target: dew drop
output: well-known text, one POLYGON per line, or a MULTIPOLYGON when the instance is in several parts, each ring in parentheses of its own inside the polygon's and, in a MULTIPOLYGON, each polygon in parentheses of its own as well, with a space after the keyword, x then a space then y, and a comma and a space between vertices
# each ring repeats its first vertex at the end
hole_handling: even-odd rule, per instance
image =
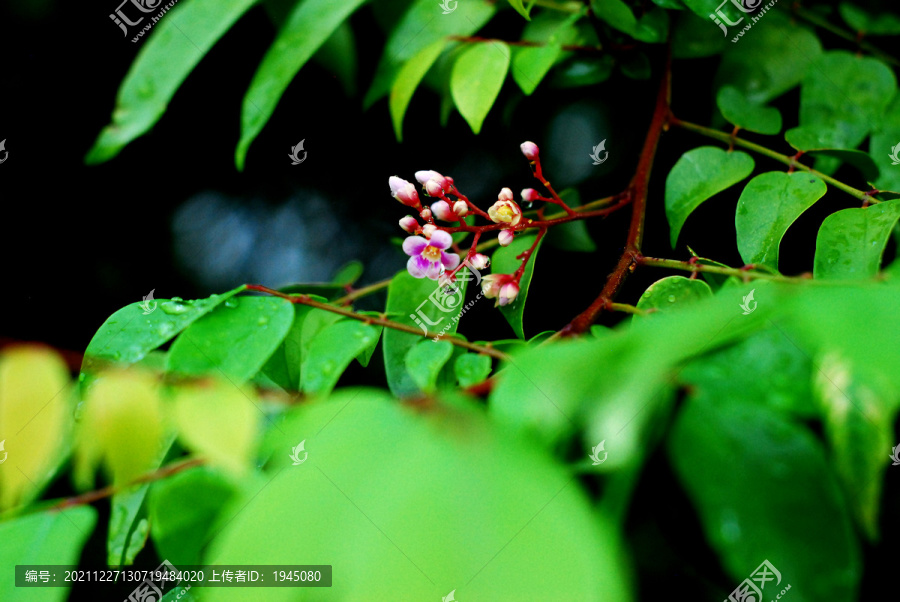
POLYGON ((669 303, 673 303, 676 301, 676 297, 673 295, 669 295, 668 297, 668 301, 669 303))
POLYGON ((264 316, 260 316, 257 321, 258 325, 262 326, 267 324, 269 320, 268 318, 264 316))
POLYGON ((235 308, 238 307, 238 299, 234 298, 230 298, 224 302, 225 307, 231 308, 235 308))
POLYGON ((175 328, 173 324, 169 322, 163 322, 158 326, 157 332, 159 335, 164 337, 168 336, 174 332, 175 328))
POLYGON ((160 306, 163 311, 164 312, 171 315, 178 315, 183 314, 189 311, 189 307, 179 301, 173 301, 169 301, 163 302, 160 306))

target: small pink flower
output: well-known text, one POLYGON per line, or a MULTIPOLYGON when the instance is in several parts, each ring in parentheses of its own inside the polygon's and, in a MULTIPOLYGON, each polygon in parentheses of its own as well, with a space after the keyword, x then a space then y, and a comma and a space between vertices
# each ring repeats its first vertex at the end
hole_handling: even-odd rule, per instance
POLYGON ((477 253, 469 260, 469 264, 475 269, 478 270, 482 270, 487 268, 490 264, 490 259, 484 254, 477 253))
POLYGON ((524 202, 532 202, 537 200, 540 198, 540 194, 534 189, 532 188, 522 189, 521 195, 524 202))
POLYGON ((499 292, 498 303, 501 306, 505 306, 515 300, 519 292, 519 286, 514 282, 509 282, 501 287, 499 292))
POLYGON ((522 212, 519 206, 512 200, 504 200, 500 199, 488 210, 489 218, 496 223, 506 223, 512 226, 516 226, 520 221, 522 217, 522 212))
POLYGON ((434 197, 441 197, 443 194, 443 187, 435 180, 428 180, 424 185, 425 190, 428 195, 434 197))
POLYGON ((456 221, 456 217, 449 204, 445 201, 441 200, 432 204, 431 209, 433 216, 442 221, 456 221))
POLYGON ((426 221, 431 219, 432 217, 432 211, 427 206, 420 211, 420 215, 422 219, 426 220, 426 221))
POLYGON ((502 201, 513 201, 514 197, 512 192, 510 188, 506 187, 499 192, 498 199, 502 201))
POLYGON ((413 184, 396 176, 391 176, 389 180, 392 196, 405 205, 413 207, 417 207, 420 203, 418 195, 413 184))
POLYGON ((423 170, 415 172, 415 177, 420 184, 424 185, 427 181, 432 180, 443 180, 444 178, 441 174, 433 170, 423 170))
POLYGON ((524 156, 530 161, 534 161, 538 159, 539 155, 539 150, 536 144, 530 141, 526 141, 519 146, 524 156))
POLYGON ((484 296, 488 298, 497 298, 496 305, 505 306, 514 300, 519 291, 519 287, 513 280, 513 276, 509 274, 490 274, 482 278, 481 284, 484 296))
POLYGON ((426 239, 430 239, 432 235, 438 228, 433 224, 425 224, 422 228, 422 234, 426 239))
POLYGON ((400 220, 399 224, 401 228, 405 231, 409 233, 414 233, 419 227, 419 223, 412 215, 408 215, 400 220))
POLYGON ((501 246, 509 246, 513 242, 514 238, 514 230, 502 230, 498 235, 498 241, 501 246))
POLYGON ((460 259, 458 254, 444 252, 452 243, 452 238, 450 234, 441 230, 436 230, 431 236, 430 241, 420 236, 413 236, 406 239, 402 246, 405 253, 410 256, 407 265, 408 272, 415 278, 427 277, 432 280, 437 280, 445 269, 451 270, 459 265, 460 259))
POLYGON ((466 216, 468 213, 468 206, 465 201, 459 200, 454 203, 453 207, 453 211, 457 216, 462 217, 466 216))

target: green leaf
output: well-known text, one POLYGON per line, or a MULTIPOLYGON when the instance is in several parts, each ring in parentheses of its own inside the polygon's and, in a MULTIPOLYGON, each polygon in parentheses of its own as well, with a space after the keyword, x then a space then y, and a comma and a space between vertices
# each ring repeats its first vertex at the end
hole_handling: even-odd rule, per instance
POLYGON ((201 554, 210 536, 214 534, 223 509, 236 495, 235 487, 220 473, 206 467, 197 467, 174 475, 155 484, 148 500, 152 538, 156 552, 176 566, 201 564, 201 554))
MULTIPOLYGON (((445 295, 436 282, 428 279, 416 279, 404 271, 397 274, 392 280, 388 288, 386 311, 396 315, 395 321, 414 328, 421 328, 424 333, 438 334, 446 328, 445 334, 455 333, 458 325, 458 317, 463 306, 465 291, 468 281, 458 278, 460 292, 452 295, 445 295)), ((392 329, 386 329, 382 337, 386 376, 391 390, 395 395, 404 396, 416 393, 420 390, 406 366, 406 355, 415 344, 422 340, 421 336, 406 333, 392 329)))
POLYGON ((597 59, 590 59, 574 56, 563 63, 555 71, 551 82, 554 87, 561 88, 567 88, 587 86, 602 83, 610 78, 615 62, 612 56, 605 54, 597 59))
POLYGON ((243 290, 242 286, 225 293, 200 300, 183 302, 177 298, 172 300, 160 299, 146 306, 152 313, 146 314, 140 303, 133 303, 117 311, 105 321, 91 340, 86 350, 82 369, 84 373, 96 371, 109 362, 134 363, 142 359, 146 354, 167 342, 195 321, 243 290))
POLYGON ((708 396, 697 396, 689 401, 676 420, 668 441, 669 457, 700 518, 706 537, 735 583, 747 578, 766 558, 781 572, 783 581, 802 589, 804 600, 855 600, 861 571, 859 546, 846 508, 820 445, 811 433, 770 409, 755 403, 708 396))
POLYGON ((823 221, 817 237, 814 270, 814 278, 853 279, 862 279, 874 277, 878 273, 884 251, 891 233, 900 218, 900 201, 895 200, 874 205, 864 208, 851 208, 842 210, 830 215, 823 221))
MULTIPOLYGON (((752 34, 742 37, 739 44, 727 44, 715 81, 715 86, 733 85, 745 95, 750 102, 757 104, 765 104, 796 86, 809 71, 816 58, 822 53, 821 45, 815 34, 791 21, 789 17, 776 9, 765 14, 765 26, 753 27, 752 34)), ((719 31, 709 17, 719 3, 712 0, 687 0, 687 4, 697 13, 696 4, 704 4, 699 15, 708 22, 710 28, 719 31)), ((739 16, 745 16, 728 3, 724 10, 732 10, 739 16)))
POLYGON ((715 147, 706 146, 694 149, 684 154, 678 161, 667 176, 665 195, 666 214, 671 228, 671 243, 674 248, 683 225, 691 213, 706 200, 743 180, 752 173, 755 165, 754 160, 748 154, 738 151, 727 152, 715 147))
POLYGON ((443 51, 447 44, 447 39, 439 39, 423 49, 402 66, 399 72, 390 92, 389 105, 395 133, 398 141, 402 141, 402 127, 404 115, 415 90, 425 75, 443 51))
POLYGON ((144 546, 149 532, 149 525, 145 517, 146 513, 140 513, 149 485, 145 484, 117 493, 112 497, 107 544, 107 562, 111 569, 133 564, 134 558, 144 546))
MULTIPOLYGON (((529 258, 519 283, 520 292, 512 303, 500 308, 500 310, 512 328, 518 338, 525 339, 523 323, 525 304, 539 250, 543 242, 543 238, 529 258)), ((530 249, 535 240, 536 235, 526 235, 524 236, 517 236, 509 246, 501 248, 494 252, 491 262, 492 272, 498 274, 513 274, 523 262, 515 257, 530 249)))
POLYGON ((446 341, 435 341, 426 339, 419 342, 409 350, 406 356, 407 369, 418 387, 424 392, 429 393, 435 389, 437 379, 443 367, 450 358, 453 352, 453 345, 446 341))
POLYGON ((827 187, 822 180, 806 172, 795 172, 791 174, 780 172, 768 172, 755 177, 747 184, 738 202, 735 220, 738 250, 746 264, 761 264, 777 270, 780 244, 785 233, 796 219, 826 193, 827 187))
POLYGON ((525 95, 531 95, 558 59, 562 53, 562 47, 557 43, 549 43, 543 46, 531 47, 518 47, 513 49, 511 72, 514 80, 522 90, 525 95))
POLYGON ((466 353, 457 357, 454 366, 454 372, 460 387, 468 387, 486 380, 491 371, 492 363, 490 356, 473 353, 466 353))
POLYGON ((727 120, 740 128, 759 133, 773 135, 781 132, 782 122, 781 115, 778 109, 764 106, 750 102, 742 92, 733 86, 724 86, 719 91, 717 97, 717 106, 727 120))
POLYGON ((678 59, 687 58, 699 58, 711 56, 722 52, 726 46, 726 39, 722 37, 719 29, 715 26, 709 27, 714 24, 709 18, 709 13, 699 16, 690 11, 684 11, 677 15, 675 25, 672 29, 672 47, 673 57, 678 59))
MULTIPOLYGON (((899 94, 892 104, 885 112, 881 118, 877 121, 869 142, 869 153, 879 168, 880 175, 875 184, 879 190, 892 191, 900 190, 900 147, 900 96, 899 94)), ((880 198, 886 198, 883 194, 880 198)))
POLYGON ((469 36, 476 32, 492 18, 497 9, 496 3, 481 0, 460 2, 454 11, 445 15, 440 13, 434 0, 416 0, 403 15, 393 28, 386 43, 371 86, 364 99, 364 105, 367 109, 375 102, 389 93, 403 66, 425 48, 439 40, 445 39, 451 36, 469 36))
POLYGON ((591 6, 596 17, 606 22, 615 29, 630 34, 634 32, 637 26, 637 20, 629 7, 621 0, 591 0, 591 6))
POLYGON ((250 145, 262 129, 274 111, 279 100, 296 74, 318 49, 365 0, 304 0, 297 5, 281 28, 275 41, 266 53, 252 80, 243 102, 241 121, 241 136, 236 149, 235 159, 238 170, 243 170, 247 152, 250 145))
MULTIPOLYGON (((50 511, 25 515, 11 520, 0 522, 0 564, 7 569, 0 572, 0 599, 27 602, 61 602, 68 598, 69 586, 30 588, 15 587, 15 573, 13 569, 17 565, 77 565, 84 545, 90 536, 97 522, 97 512, 93 507, 86 505, 69 508, 61 511, 50 511)), ((57 579, 61 580, 62 575, 57 575, 57 579)))
MULTIPOLYGON (((897 89, 897 81, 891 69, 879 60, 855 55, 845 51, 831 51, 822 55, 811 65, 801 87, 800 125, 828 133, 829 147, 844 149, 853 149, 863 141, 893 99, 897 89)), ((839 162, 833 159, 824 159, 817 162, 817 169, 830 173, 836 169, 839 162)))
POLYGON ((650 78, 652 71, 648 56, 644 52, 640 52, 631 53, 623 57, 619 61, 619 66, 623 74, 630 79, 642 80, 646 80, 650 78))
POLYGON ((637 309, 646 310, 666 311, 707 298, 712 296, 712 291, 709 285, 703 280, 686 278, 682 276, 670 276, 653 283, 642 295, 637 304, 637 309))
MULTIPOLYGON (((276 450, 306 439, 310 457, 302 466, 292 466, 286 453, 273 455, 270 480, 209 547, 204 563, 276 563, 285 558, 324 558, 354 579, 335 579, 326 597, 338 600, 392 600, 400 596, 409 600, 439 600, 455 589, 458 600, 590 600, 599 594, 618 602, 631 602, 621 542, 605 516, 596 512, 566 469, 545 454, 496 426, 470 403, 441 404, 435 411, 413 413, 383 392, 359 389, 337 392, 328 401, 292 409, 279 430, 272 430, 276 450), (523 571, 526 566, 543 566, 541 571, 523 571), (374 558, 380 570, 371 570, 374 558)), ((216 600, 246 600, 247 594, 239 588, 217 588, 216 600)))
MULTIPOLYGON (((301 304, 293 304, 294 312, 294 318, 290 329, 282 342, 263 367, 262 371, 267 377, 287 391, 298 391, 301 377, 301 368, 304 351, 308 348, 308 342, 304 345, 303 334, 303 328, 307 317, 312 314, 327 314, 336 320, 341 318, 336 314, 301 304)), ((323 327, 318 320, 313 320, 309 330, 314 334, 323 327)), ((322 302, 327 302, 325 298, 311 295, 312 299, 322 302)))
POLYGON ((629 33, 636 39, 648 43, 665 43, 668 38, 669 32, 669 19, 668 12, 662 8, 654 7, 648 11, 638 20, 634 31, 629 33))
POLYGON ((450 91, 456 106, 475 134, 479 134, 483 122, 494 103, 501 89, 510 65, 510 54, 509 47, 501 42, 474 43, 460 54, 453 66, 450 79, 450 91))
POLYGON ((530 8, 533 3, 532 1, 527 9, 525 6, 523 0, 508 0, 510 5, 521 15, 527 20, 531 20, 530 14, 530 8))
MULTIPOLYGON (((733 276, 708 272, 701 272, 701 275, 714 291, 719 291, 727 282, 741 282, 733 276)), ((688 250, 698 264, 726 268, 730 267, 720 262, 699 256, 689 245, 688 250)))
POLYGON ((215 374, 223 375, 236 384, 243 383, 259 371, 278 347, 289 331, 294 317, 293 305, 285 299, 274 297, 244 297, 232 300, 191 325, 172 343, 168 356, 168 370, 174 373, 190 375, 215 374))
POLYGON ((361 261, 353 260, 344 265, 340 268, 332 279, 332 283, 341 286, 351 286, 360 278, 364 270, 364 265, 361 261))
POLYGON ((839 6, 840 15, 844 20, 855 32, 869 36, 890 35, 900 35, 900 17, 889 12, 885 12, 877 14, 870 14, 863 9, 848 2, 842 2, 839 6))
POLYGON ((357 73, 358 69, 355 36, 348 20, 337 27, 328 39, 321 46, 311 59, 316 63, 336 75, 344 90, 345 94, 349 97, 355 95, 357 84, 357 73))
POLYGON ((379 329, 354 320, 343 320, 323 329, 312 342, 303 361, 301 389, 308 394, 326 395, 330 393, 343 373, 355 358, 373 346, 378 339, 379 329))
POLYGON ((893 448, 895 409, 886 401, 884 393, 860 381, 839 353, 831 352, 820 359, 815 384, 824 417, 825 435, 833 452, 835 468, 855 517, 866 537, 873 542, 879 540, 879 510, 883 481, 889 455, 884 451, 893 448))
POLYGON ((161 117, 178 88, 188 75, 224 33, 254 4, 256 0, 194 0, 177 5, 157 24, 129 70, 119 90, 111 123, 103 129, 85 159, 88 164, 102 163, 113 158, 130 142, 148 131, 161 117))
POLYGON ((830 157, 849 164, 858 169, 867 181, 875 181, 879 176, 879 169, 873 158, 861 151, 839 148, 829 148, 839 146, 843 142, 830 130, 823 130, 817 127, 809 126, 802 126, 788 130, 785 134, 785 139, 793 148, 815 157, 830 157))

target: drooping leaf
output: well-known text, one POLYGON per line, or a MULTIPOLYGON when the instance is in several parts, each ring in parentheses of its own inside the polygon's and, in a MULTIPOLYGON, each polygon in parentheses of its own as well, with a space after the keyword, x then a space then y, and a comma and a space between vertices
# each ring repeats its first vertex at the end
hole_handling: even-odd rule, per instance
POLYGON ((491 371, 492 361, 490 356, 473 353, 465 353, 456 358, 454 365, 454 372, 460 387, 468 387, 481 382, 487 378, 491 371))
POLYGON ((427 71, 429 70, 447 45, 447 40, 442 38, 425 47, 402 66, 391 89, 389 101, 389 105, 395 133, 398 141, 402 141, 402 126, 405 113, 413 94, 427 71))
POLYGON ((883 392, 861 381, 836 351, 821 358, 815 377, 816 390, 824 419, 825 434, 833 453, 836 470, 855 517, 869 541, 879 540, 879 510, 884 472, 888 465, 888 455, 883 451, 893 448, 893 425, 896 414, 895 404, 887 401, 883 392))
POLYGON ((740 128, 759 133, 774 135, 781 131, 782 123, 781 115, 778 109, 757 104, 751 103, 741 91, 732 86, 723 86, 717 94, 717 106, 727 120, 740 128))
MULTIPOLYGON (((304 341, 303 335, 305 322, 309 315, 328 314, 336 321, 341 316, 299 303, 294 305, 294 318, 290 329, 282 342, 263 367, 262 371, 267 377, 287 391, 298 391, 300 386, 302 360, 304 352, 309 343, 304 341)), ((310 322, 310 327, 307 331, 307 339, 310 340, 310 330, 313 335, 323 328, 322 321, 314 319, 310 322)), ((325 298, 311 294, 312 299, 321 302, 327 302, 325 298)))
POLYGON ((364 270, 364 265, 361 261, 353 260, 342 266, 336 273, 332 280, 332 283, 341 286, 351 286, 360 278, 364 270))
MULTIPOLYGON (((875 124, 869 143, 869 154, 880 169, 880 175, 875 184, 879 190, 890 191, 900 191, 900 94, 894 101, 875 124)), ((885 195, 879 195, 884 199, 890 198, 885 195)))
POLYGON ((874 277, 878 273, 884 251, 891 233, 900 218, 900 201, 895 200, 877 204, 864 208, 851 208, 842 210, 830 215, 823 221, 817 237, 814 270, 814 278, 855 279, 874 277))
POLYGON ((157 24, 132 65, 119 90, 111 123, 103 129, 85 159, 88 164, 100 163, 112 159, 130 142, 148 131, 161 117, 178 88, 188 75, 224 33, 254 4, 256 0, 194 0, 178 4, 157 24))
POLYGON ((528 7, 526 8, 523 0, 508 0, 510 5, 521 15, 527 20, 531 20, 530 14, 530 9, 534 2, 530 2, 528 7))
MULTIPOLYGON (((279 558, 328 558, 354 579, 335 579, 327 596, 345 600, 388 600, 401 596, 411 600, 439 599, 455 588, 457 600, 557 599, 584 600, 605 596, 615 601, 630 602, 632 598, 623 578, 621 543, 603 515, 596 512, 573 484, 567 471, 537 450, 485 419, 481 411, 465 403, 442 404, 437 411, 414 414, 380 391, 362 389, 338 392, 326 402, 292 410, 281 427, 285 434, 273 430, 278 446, 315 435, 307 463, 293 467, 286 453, 273 455, 270 480, 211 545, 204 563, 277 563, 279 558), (525 566, 543 566, 541 573, 521 570, 525 566), (373 558, 381 569, 371 571, 373 558), (352 402, 352 411, 339 411, 352 402)), ((246 599, 240 588, 208 588, 203 599, 219 601, 246 599)))
POLYGON ((153 542, 158 554, 176 566, 201 564, 201 554, 210 537, 214 532, 223 509, 236 495, 235 487, 220 473, 206 467, 197 467, 176 474, 154 485, 148 504, 153 542))
POLYGON ((841 2, 839 6, 840 15, 849 26, 857 33, 869 36, 896 35, 900 34, 900 17, 889 12, 884 12, 877 14, 871 14, 862 8, 848 2, 841 2))
POLYGON ((125 372, 106 372, 89 390, 85 399, 77 436, 75 480, 82 489, 93 485, 95 469, 101 462, 114 485, 123 486, 156 467, 166 446, 158 382, 149 374, 132 370, 125 372))
POLYGON ((832 130, 823 130, 815 126, 802 126, 788 130, 785 134, 785 139, 792 147, 813 157, 829 157, 849 164, 858 169, 867 181, 875 181, 879 175, 879 169, 875 161, 864 152, 850 149, 838 148, 843 142, 832 130))
MULTIPOLYGON (((830 51, 820 56, 811 64, 801 87, 800 126, 827 132, 831 143, 826 146, 844 149, 853 149, 861 143, 884 112, 897 91, 897 81, 891 69, 882 62, 873 58, 858 56, 846 51, 830 51)), ((836 169, 839 162, 831 157, 817 161, 816 168, 829 174, 836 169)))
POLYGON ((615 62, 612 56, 605 54, 598 59, 574 56, 564 62, 555 70, 551 83, 555 88, 566 88, 588 86, 604 82, 610 78, 615 62))
POLYGON ((236 475, 246 475, 252 464, 254 446, 257 436, 257 426, 264 413, 253 390, 247 387, 240 388, 229 381, 216 379, 202 384, 181 386, 174 393, 174 416, 179 438, 188 448, 205 457, 215 466, 219 466, 236 475))
POLYGON ((672 29, 672 47, 673 57, 679 59, 707 57, 722 52, 727 44, 720 31, 709 18, 709 13, 699 16, 690 10, 679 13, 672 29))
POLYGON ((667 311, 712 296, 712 291, 709 285, 703 280, 686 278, 682 276, 670 276, 653 283, 642 295, 637 304, 637 308, 645 311, 652 310, 656 312, 667 311))
POLYGON ((510 51, 508 46, 501 42, 474 43, 460 54, 453 66, 450 78, 450 90, 454 101, 461 114, 466 120, 475 134, 480 132, 483 122, 494 103, 506 78, 510 63, 510 51))
POLYGON ((667 176, 665 196, 666 211, 671 231, 671 244, 674 249, 682 227, 691 213, 706 200, 739 182, 751 174, 755 165, 754 160, 748 154, 738 151, 727 152, 715 147, 706 146, 694 149, 684 154, 678 161, 667 176))
POLYGON ((416 0, 393 27, 386 43, 371 86, 363 100, 366 108, 389 93, 402 67, 420 51, 439 40, 454 36, 468 36, 473 34, 488 22, 497 10, 496 3, 483 0, 459 2, 455 10, 448 14, 441 14, 435 0, 416 0))
POLYGON ((568 16, 548 11, 540 13, 525 28, 522 35, 522 41, 539 43, 538 47, 519 46, 512 48, 511 74, 514 80, 526 95, 531 95, 550 70, 565 54, 561 45, 578 43, 579 33, 574 24, 585 15, 584 9, 568 16))
MULTIPOLYGON (((525 339, 523 323, 525 304, 539 250, 543 242, 543 238, 529 258, 519 283, 520 290, 514 301, 499 309, 519 339, 525 339)), ((500 274, 514 274, 523 261, 515 258, 530 248, 536 239, 535 235, 517 236, 509 246, 500 248, 493 254, 491 268, 493 273, 500 274)))
POLYGON ((637 21, 631 9, 621 0, 591 0, 591 6, 596 17, 604 21, 616 29, 629 34, 635 31, 637 25, 637 21))
POLYGON ((296 74, 318 49, 365 0, 304 0, 296 5, 263 59, 244 98, 241 120, 241 137, 238 143, 235 156, 236 164, 239 170, 243 169, 249 146, 262 129, 274 111, 279 100, 296 74))
POLYGON ((109 534, 107 540, 107 563, 112 569, 133 564, 134 558, 144 546, 149 532, 149 524, 145 516, 139 516, 149 487, 147 483, 118 493, 112 497, 109 525, 109 534))
POLYGON ((168 356, 168 370, 173 373, 189 375, 215 374, 224 376, 236 384, 241 384, 258 372, 278 347, 289 331, 294 317, 293 305, 285 299, 274 297, 244 297, 231 300, 191 325, 172 343, 168 356))
POLYGON ((355 35, 348 20, 340 24, 323 44, 319 48, 312 57, 313 62, 321 66, 330 72, 335 74, 343 88, 346 95, 350 97, 356 94, 358 65, 355 35))
MULTIPOLYGON (((758 404, 698 395, 680 412, 668 440, 668 452, 677 474, 700 518, 707 540, 736 584, 749 576, 767 558, 781 573, 783 582, 798 588, 801 582, 805 600, 854 599, 861 572, 859 547, 848 512, 820 445, 811 433, 771 409, 758 404)), ((763 590, 767 600, 770 591, 763 590)))
MULTIPOLYGON (((459 280, 459 291, 447 296, 437 282, 423 278, 418 280, 404 271, 397 274, 392 280, 388 288, 386 311, 397 316, 394 320, 411 327, 422 329, 423 334, 438 334, 443 331, 447 334, 455 333, 458 325, 458 319, 463 304, 467 280, 459 280)), ((404 396, 418 392, 419 388, 406 366, 406 354, 423 337, 398 331, 394 329, 386 329, 382 337, 386 376, 390 389, 395 395, 404 396)))
POLYGON ((301 389, 308 394, 326 395, 330 393, 343 373, 354 359, 367 349, 371 348, 378 339, 379 329, 355 320, 344 320, 326 327, 313 340, 303 361, 301 389))
MULTIPOLYGON (((792 23, 787 15, 777 10, 771 10, 764 15, 765 26, 756 26, 736 43, 729 43, 739 28, 729 28, 729 39, 715 79, 715 86, 732 85, 744 94, 748 101, 757 104, 765 104, 798 85, 811 68, 815 60, 822 52, 821 44, 815 34, 797 23, 792 23)), ((713 0, 686 0, 686 4, 708 23, 709 27, 721 33, 709 16, 719 4, 713 0)), ((741 18, 747 20, 747 16, 736 9, 730 2, 722 10, 732 12, 732 19, 741 18)), ((742 28, 746 22, 740 22, 742 28)))
POLYGON ((18 346, 4 349, 0 354, 0 448, 0 510, 32 501, 68 456, 68 442, 74 422, 72 418, 73 409, 72 392, 66 366, 60 357, 49 349, 36 346, 18 346))
POLYGON ((407 368, 413 380, 422 391, 429 393, 434 390, 439 374, 453 353, 453 345, 446 341, 435 341, 428 338, 419 342, 409 350, 406 356, 406 362, 407 368))
POLYGON ((68 598, 69 586, 60 582, 62 575, 57 576, 57 587, 26 588, 16 587, 14 566, 19 565, 77 565, 84 545, 92 533, 97 521, 97 511, 88 504, 62 510, 28 514, 0 523, 0 564, 8 569, 0 572, 0 599, 30 602, 62 602, 68 598))
POLYGON ((188 301, 159 299, 146 304, 134 303, 119 310, 108 318, 93 337, 86 349, 82 372, 87 373, 98 369, 108 362, 131 364, 141 360, 146 354, 167 342, 195 321, 243 290, 243 285, 226 293, 195 301, 188 301))
POLYGON ((748 264, 762 264, 777 270, 780 244, 785 233, 796 219, 826 193, 827 187, 821 179, 806 172, 795 172, 790 174, 782 172, 768 172, 755 177, 747 184, 738 202, 735 222, 737 233, 737 243, 742 259, 748 264))

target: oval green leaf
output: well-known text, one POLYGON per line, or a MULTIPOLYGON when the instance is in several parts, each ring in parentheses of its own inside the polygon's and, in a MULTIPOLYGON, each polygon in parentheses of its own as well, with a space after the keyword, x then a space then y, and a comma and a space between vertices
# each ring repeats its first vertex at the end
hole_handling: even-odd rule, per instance
POLYGON ((402 126, 405 113, 409 103, 415 91, 422 79, 440 55, 447 44, 447 39, 440 39, 423 49, 404 64, 397 76, 390 93, 389 106, 395 133, 398 141, 402 141, 402 126))
POLYGON ((421 341, 411 348, 406 356, 407 368, 413 380, 422 391, 429 393, 435 389, 438 377, 442 369, 453 353, 453 345, 446 341, 436 341, 428 339, 421 341))
POLYGON ((510 51, 508 46, 501 42, 494 41, 482 43, 476 43, 461 53, 454 64, 450 75, 450 90, 455 104, 475 134, 479 133, 484 120, 494 103, 501 89, 510 65, 510 51))
POLYGON ((877 204, 864 208, 851 208, 842 210, 830 215, 823 222, 817 235, 814 268, 814 277, 826 279, 864 279, 873 277, 878 273, 885 248, 892 231, 900 218, 900 201, 896 200, 877 204))
POLYGON ((653 283, 642 295, 637 304, 637 308, 646 311, 652 310, 661 311, 666 311, 712 297, 713 293, 709 285, 704 280, 686 278, 682 276, 670 276, 653 283))
POLYGON ((344 320, 331 325, 321 331, 312 341, 303 363, 301 389, 308 394, 328 395, 333 389, 340 377, 354 359, 377 342, 380 329, 354 320, 344 320))
POLYGON ((776 108, 768 107, 750 102, 744 94, 734 86, 722 86, 717 95, 717 106, 727 120, 740 128, 759 133, 773 135, 780 132, 782 125, 781 113, 776 108))

